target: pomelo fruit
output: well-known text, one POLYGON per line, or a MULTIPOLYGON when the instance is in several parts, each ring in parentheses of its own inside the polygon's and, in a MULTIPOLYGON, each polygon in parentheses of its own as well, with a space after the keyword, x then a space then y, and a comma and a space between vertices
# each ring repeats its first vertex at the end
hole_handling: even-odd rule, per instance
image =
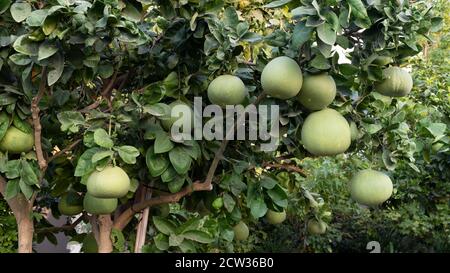
POLYGON ((383 80, 375 85, 375 91, 383 95, 393 97, 402 97, 407 95, 411 92, 413 85, 413 81, 411 75, 404 69, 397 67, 389 67, 383 70, 383 80))
POLYGON ((118 203, 118 199, 114 198, 98 198, 93 196, 88 193, 87 192, 84 198, 83 204, 85 211, 91 214, 109 214, 113 212, 114 212, 117 207, 118 203))
POLYGON ((233 227, 233 229, 235 236, 235 240, 240 241, 246 240, 248 238, 249 234, 249 230, 247 225, 242 221, 241 220, 238 224, 233 227))
POLYGON ((100 171, 95 171, 88 177, 87 182, 87 189, 89 194, 95 197, 100 198, 120 198, 124 196, 128 193, 130 186, 130 180, 127 174, 124 170, 119 167, 109 166, 100 171))
POLYGON ((349 125, 346 119, 338 112, 332 109, 327 108, 310 114, 305 120, 301 132, 301 140, 306 150, 312 154, 317 156, 336 155, 345 152, 349 147, 351 143, 351 133, 349 125))
POLYGON ((33 148, 34 142, 34 137, 32 133, 26 133, 20 130, 13 126, 12 126, 7 129, 6 133, 0 142, 0 150, 6 152, 13 154, 19 154, 23 152, 28 152, 33 148))
POLYGON ((393 62, 393 61, 392 57, 388 56, 377 56, 373 62, 375 64, 380 66, 384 66, 389 64, 393 62))
POLYGON ((336 87, 334 79, 330 76, 326 74, 320 74, 318 75, 313 75, 305 76, 303 82, 301 89, 298 95, 298 99, 301 103, 304 106, 308 109, 314 111, 323 109, 330 105, 334 99, 336 95, 336 87))
POLYGON ((58 209, 61 214, 70 216, 72 215, 76 215, 82 212, 83 210, 83 199, 78 193, 71 191, 68 192, 63 194, 60 199, 58 205, 58 209))
POLYGON ((296 61, 290 58, 285 56, 281 56, 274 59, 269 62, 264 68, 261 75, 261 84, 264 91, 269 95, 276 98, 283 99, 288 99, 293 97, 297 95, 302 87, 303 79, 302 72, 299 66, 296 61))
POLYGON ((284 210, 281 212, 277 212, 269 209, 267 212, 265 217, 268 223, 276 225, 282 223, 286 218, 286 213, 284 210))
POLYGON ((326 223, 322 221, 317 221, 316 219, 312 219, 308 221, 307 227, 308 233, 315 235, 325 234, 327 227, 326 223))
POLYGON ((246 96, 246 89, 244 84, 240 78, 232 75, 221 75, 216 78, 209 84, 207 92, 209 100, 212 104, 216 104, 223 108, 227 105, 237 105, 241 104, 244 100, 246 96))
POLYGON ((389 199, 392 194, 393 190, 393 185, 391 180, 388 176, 381 172, 369 169, 365 170, 362 170, 355 174, 351 180, 350 190, 352 198, 357 202, 363 205, 370 206, 375 206, 380 204, 384 202, 389 199))

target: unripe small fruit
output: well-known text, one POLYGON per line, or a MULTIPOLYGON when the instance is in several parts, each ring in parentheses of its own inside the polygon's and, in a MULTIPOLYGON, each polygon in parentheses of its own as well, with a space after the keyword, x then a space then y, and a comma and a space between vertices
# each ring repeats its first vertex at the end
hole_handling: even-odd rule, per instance
POLYGON ((326 223, 320 220, 321 221, 314 220, 316 219, 312 219, 308 221, 307 227, 308 233, 315 235, 325 234, 327 227, 326 223))
POLYGON ((244 84, 240 78, 232 75, 221 75, 216 78, 210 83, 207 91, 209 100, 212 104, 216 104, 224 108, 227 105, 237 105, 241 104, 244 100, 246 96, 246 89, 244 84))
POLYGON ((235 240, 240 241, 246 240, 248 238, 249 234, 249 230, 247 225, 242 221, 241 220, 238 224, 233 227, 233 229, 235 236, 235 240))
POLYGON ((380 204, 384 202, 389 199, 392 194, 393 190, 393 185, 391 180, 388 176, 381 172, 369 169, 360 171, 354 175, 351 181, 350 189, 352 198, 357 202, 364 205, 369 206, 375 206, 380 204))
POLYGON ((223 207, 223 198, 221 197, 219 197, 215 199, 212 204, 213 208, 217 209, 218 210, 223 207))
POLYGON ((33 134, 29 134, 22 131, 13 126, 12 126, 7 129, 6 133, 0 142, 0 150, 12 154, 19 154, 23 152, 28 152, 33 148, 34 142, 34 138, 33 134))
POLYGON ((297 95, 302 87, 303 79, 302 72, 299 66, 296 61, 290 58, 285 56, 281 56, 274 59, 269 62, 264 68, 261 75, 261 84, 264 91, 269 95, 275 98, 284 99, 288 99, 293 97, 297 95))
POLYGON ((85 211, 91 214, 109 214, 115 211, 117 207, 118 203, 118 199, 114 198, 98 198, 93 196, 88 193, 87 192, 84 198, 83 204, 85 211))
POLYGON ((130 180, 128 176, 125 171, 119 167, 109 166, 100 171, 95 171, 91 174, 87 180, 87 189, 90 195, 94 196, 98 198, 120 198, 124 196, 128 193, 130 186, 130 180))
POLYGON ((286 213, 284 210, 281 212, 277 212, 269 209, 267 212, 265 217, 268 222, 268 223, 276 225, 282 223, 286 218, 286 213))
POLYGON ((305 107, 310 110, 320 110, 325 108, 332 103, 336 95, 336 87, 334 79, 330 76, 326 74, 321 74, 317 75, 313 75, 305 76, 303 82, 301 89, 298 95, 298 99, 301 103, 305 107))
POLYGON ((61 214, 70 216, 72 215, 76 215, 82 212, 83 210, 83 200, 81 196, 77 193, 72 191, 69 191, 61 196, 61 197, 58 204, 58 209, 61 214))

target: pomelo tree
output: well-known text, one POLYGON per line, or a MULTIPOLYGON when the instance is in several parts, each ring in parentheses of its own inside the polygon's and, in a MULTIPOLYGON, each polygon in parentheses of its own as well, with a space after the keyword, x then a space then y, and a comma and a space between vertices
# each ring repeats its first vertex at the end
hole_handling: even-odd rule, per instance
MULTIPOLYGON (((333 156, 359 147, 371 137, 377 126, 370 123, 373 118, 367 114, 367 109, 385 95, 396 97, 407 95, 411 89, 407 71, 402 66, 406 59, 421 52, 420 39, 429 39, 429 33, 440 28, 442 20, 433 15, 432 4, 425 1, 337 1, 329 0, 228 1, 214 0, 208 1, 94 0, 20 1, 0 0, 1 23, 0 38, 0 107, 0 151, 0 191, 14 214, 18 227, 19 252, 32 252, 32 243, 47 238, 54 242, 54 232, 63 231, 78 241, 89 241, 90 248, 101 252, 124 251, 144 251, 206 251, 209 245, 232 252, 235 241, 246 241, 253 222, 264 221, 265 214, 284 213, 288 205, 287 193, 272 171, 281 169, 304 176, 309 174, 297 164, 303 158, 317 156, 333 156), (193 106, 195 97, 202 97, 204 106, 209 104, 276 105, 280 107, 280 118, 268 120, 281 125, 277 151, 263 152, 259 140, 195 140, 175 141, 170 134, 172 123, 171 110, 175 103, 193 106), (67 199, 69 193, 84 197, 84 212, 74 221, 63 227, 50 227, 40 213, 48 207, 57 217, 61 201, 71 211, 81 205, 76 198, 67 199), (302 103, 302 84, 313 77, 324 78, 323 88, 336 88, 319 92, 336 93, 333 102, 319 100, 310 104, 331 109, 317 109, 302 103), (75 234, 74 227, 81 222, 90 223, 92 234, 75 234), (364 127, 363 134, 351 142, 351 126, 364 127), (147 238, 148 223, 153 237, 147 238), (98 247, 92 246, 93 237, 98 247), (167 203, 173 204, 168 212, 167 203)), ((315 233, 325 232, 326 225, 320 219, 311 222, 315 233)), ((370 143, 381 155, 381 144, 375 139, 370 143)), ((305 197, 313 203, 314 199, 305 191, 305 197)), ((383 172, 382 165, 373 167, 383 172)))

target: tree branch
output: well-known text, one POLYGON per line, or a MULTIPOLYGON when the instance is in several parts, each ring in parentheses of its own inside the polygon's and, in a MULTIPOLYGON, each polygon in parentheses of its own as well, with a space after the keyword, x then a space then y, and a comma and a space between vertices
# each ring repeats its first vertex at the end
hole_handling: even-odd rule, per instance
POLYGON ((41 72, 41 80, 38 92, 36 96, 32 99, 31 108, 32 116, 34 131, 34 136, 36 151, 38 162, 39 167, 42 173, 47 167, 47 162, 44 156, 42 148, 41 135, 42 128, 39 114, 40 112, 39 103, 43 96, 45 92, 47 83, 46 78, 47 80, 47 69, 44 65, 41 72))
POLYGON ((83 213, 79 218, 71 224, 58 227, 53 227, 43 228, 36 230, 36 233, 53 233, 67 230, 71 230, 75 228, 85 217, 86 214, 83 213))
POLYGON ((49 163, 60 156, 69 151, 73 150, 82 140, 83 139, 78 139, 76 140, 63 149, 56 153, 47 160, 47 163, 49 163))
POLYGON ((287 171, 299 173, 301 176, 306 177, 307 177, 307 175, 304 170, 297 166, 283 163, 284 164, 278 163, 270 163, 268 162, 261 165, 265 168, 272 168, 283 169, 287 171))

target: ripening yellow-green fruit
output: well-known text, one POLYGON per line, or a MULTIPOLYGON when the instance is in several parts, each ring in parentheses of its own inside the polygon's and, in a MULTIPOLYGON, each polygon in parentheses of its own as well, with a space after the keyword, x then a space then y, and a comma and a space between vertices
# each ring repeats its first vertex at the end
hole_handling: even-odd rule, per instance
POLYGON ((346 119, 338 112, 332 109, 327 108, 325 109, 311 113, 305 120, 301 130, 301 138, 304 148, 313 155, 320 156, 327 156, 340 154, 345 152, 349 147, 351 143, 351 133, 349 125, 346 119))
POLYGON ((249 230, 247 225, 242 221, 241 220, 238 224, 233 227, 233 229, 235 236, 234 235, 235 240, 240 241, 246 240, 248 238, 249 234, 249 230))
POLYGON ((413 85, 413 81, 411 75, 404 69, 397 67, 389 67, 383 70, 383 80, 375 85, 375 91, 383 95, 393 97, 402 97, 407 95, 411 92, 413 85))
POLYGON ((317 235, 324 234, 326 231, 327 227, 326 223, 320 220, 321 221, 317 221, 316 219, 313 219, 309 220, 307 225, 307 229, 310 234, 317 235))
POLYGON ((390 178, 385 174, 379 171, 369 169, 365 170, 361 170, 352 177, 351 182, 350 189, 352 198, 357 202, 363 205, 371 206, 375 206, 380 204, 384 202, 389 199, 392 194, 393 190, 393 184, 390 178))
POLYGON ((98 198, 93 196, 88 193, 86 193, 86 194, 83 201, 83 206, 85 211, 91 214, 95 214, 99 215, 104 214, 109 214, 115 211, 117 207, 118 203, 118 199, 116 198, 98 198))
POLYGON ((88 193, 93 196, 99 198, 120 198, 124 196, 128 193, 130 186, 130 180, 126 172, 122 168, 109 166, 100 171, 95 171, 88 177, 86 185, 88 193))
POLYGON ((282 223, 286 218, 286 213, 284 210, 281 212, 277 212, 269 209, 267 212, 265 217, 268 222, 268 223, 276 225, 282 223))
POLYGON ((304 106, 308 109, 314 111, 323 109, 330 105, 334 99, 336 95, 336 87, 334 79, 330 76, 326 74, 321 74, 317 75, 309 75, 304 77, 302 87, 298 95, 298 99, 301 103, 304 106))
POLYGON ((78 193, 71 191, 69 191, 61 196, 61 197, 58 204, 58 209, 61 214, 70 216, 72 215, 76 215, 82 212, 83 210, 83 199, 78 193))
POLYGON ((269 95, 275 98, 282 99, 287 99, 295 97, 299 92, 302 86, 303 81, 303 77, 302 72, 299 66, 296 61, 290 58, 285 56, 281 56, 274 59, 269 62, 264 68, 261 75, 261 84, 264 91, 269 95))
POLYGON ((12 154, 19 154, 23 152, 28 152, 33 148, 34 142, 34 137, 32 133, 26 133, 20 130, 13 126, 12 126, 7 129, 6 133, 0 142, 0 150, 12 154))
POLYGON ((241 104, 244 100, 246 96, 246 89, 244 84, 240 78, 236 76, 230 75, 221 75, 216 78, 210 83, 207 91, 208 97, 211 103, 224 107, 227 105, 237 105, 241 104))

